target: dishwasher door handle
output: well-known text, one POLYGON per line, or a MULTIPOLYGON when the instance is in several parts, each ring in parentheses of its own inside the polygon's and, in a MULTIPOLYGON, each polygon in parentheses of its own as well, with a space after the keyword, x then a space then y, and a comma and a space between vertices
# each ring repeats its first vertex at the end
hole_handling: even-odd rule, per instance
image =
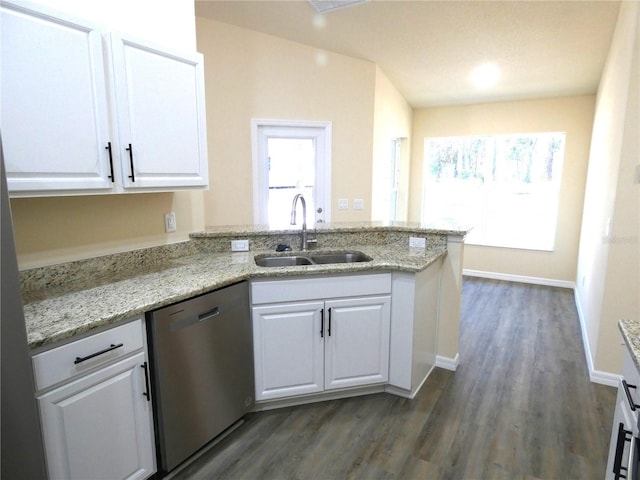
POLYGON ((220 311, 218 306, 214 307, 214 308, 207 312, 203 313, 198 316, 198 322, 201 322, 207 320, 216 316, 219 315, 220 311))
POLYGON ((220 308, 221 307, 217 306, 212 309, 206 312, 199 314, 196 317, 195 315, 180 319, 171 322, 169 327, 171 332, 175 332, 175 331, 195 325, 215 317, 220 314, 220 308))

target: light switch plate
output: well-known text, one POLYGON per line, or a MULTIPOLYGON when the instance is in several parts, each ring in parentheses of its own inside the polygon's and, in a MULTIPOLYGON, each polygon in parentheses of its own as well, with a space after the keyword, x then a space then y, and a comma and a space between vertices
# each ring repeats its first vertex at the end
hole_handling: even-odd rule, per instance
POLYGON ((167 233, 171 233, 176 231, 176 220, 175 213, 173 212, 169 212, 164 215, 165 223, 165 232, 167 233))
POLYGON ((349 202, 348 199, 341 198, 343 199, 338 199, 338 209, 340 210, 344 210, 348 209, 349 202))
POLYGON ((353 208, 357 210, 361 210, 364 209, 364 200, 362 199, 354 199, 353 202, 353 208))

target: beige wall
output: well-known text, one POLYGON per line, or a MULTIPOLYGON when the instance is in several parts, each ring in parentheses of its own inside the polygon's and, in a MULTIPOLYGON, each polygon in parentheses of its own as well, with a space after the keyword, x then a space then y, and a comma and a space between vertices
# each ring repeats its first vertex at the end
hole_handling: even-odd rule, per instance
POLYGON ((590 366, 593 371, 621 373, 623 348, 617 326, 619 317, 640 320, 640 282, 639 278, 640 260, 639 246, 640 186, 634 180, 634 172, 640 157, 640 148, 638 139, 640 108, 638 96, 640 83, 638 60, 640 45, 640 5, 636 2, 622 2, 616 28, 598 92, 584 207, 584 213, 578 267, 577 298, 588 340, 590 366), (606 231, 610 220, 612 229, 607 237, 606 231))
POLYGON ((311 47, 211 20, 196 18, 198 49, 205 57, 210 189, 204 196, 205 224, 210 225, 243 224, 253 223, 251 128, 251 118, 332 121, 332 221, 369 220, 371 213, 370 205, 372 177, 374 91, 376 78, 376 67, 373 63, 327 52, 321 52, 311 47), (365 199, 365 210, 337 210, 337 198, 365 199))
POLYGON ((11 204, 18 261, 20 269, 49 265, 96 256, 186 240, 191 232, 203 229, 202 192, 178 192, 174 193, 157 193, 90 196, 11 199, 11 204), (164 232, 164 214, 168 212, 176 212, 177 231, 169 234, 164 232))
POLYGON ((400 169, 400 177, 398 199, 398 220, 406 220, 408 211, 409 174, 410 166, 410 142, 412 123, 412 109, 381 69, 376 66, 373 154, 372 212, 371 220, 389 220, 389 198, 391 143, 393 139, 402 138, 400 169))
MULTIPOLYGON (((134 194, 17 199, 11 201, 19 268, 24 269, 177 241, 188 239, 188 233, 203 228, 202 192, 180 192, 174 193, 134 194), (164 212, 176 212, 177 233, 164 234, 164 212)), ((151 0, 139 0, 132 2, 125 0, 97 0, 90 2, 82 0, 35 0, 39 3, 60 11, 70 12, 75 16, 104 24, 109 28, 124 31, 175 49, 191 52, 195 47, 194 3, 187 1, 158 3, 151 0), (149 17, 149 10, 153 8, 154 16, 149 17)))
POLYGON ((412 145, 410 219, 418 222, 421 217, 424 139, 429 136, 444 136, 565 131, 567 135, 561 187, 555 248, 553 252, 534 251, 465 245, 464 268, 479 271, 573 282, 575 277, 582 208, 593 117, 595 96, 579 96, 547 99, 422 109, 414 111, 413 136, 412 145))

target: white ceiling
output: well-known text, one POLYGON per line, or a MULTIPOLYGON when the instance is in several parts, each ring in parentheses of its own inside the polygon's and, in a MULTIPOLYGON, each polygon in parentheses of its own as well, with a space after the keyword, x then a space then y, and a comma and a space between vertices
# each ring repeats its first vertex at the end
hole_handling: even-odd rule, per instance
POLYGON ((195 0, 196 15, 284 38, 322 49, 376 62, 413 107, 475 103, 595 93, 608 51, 617 16, 620 1, 544 1, 540 0, 492 1, 373 0, 363 4, 321 15, 305 0, 195 0), (482 89, 474 87, 470 80, 471 70, 482 62, 495 62, 502 72, 499 81, 495 86, 482 89))

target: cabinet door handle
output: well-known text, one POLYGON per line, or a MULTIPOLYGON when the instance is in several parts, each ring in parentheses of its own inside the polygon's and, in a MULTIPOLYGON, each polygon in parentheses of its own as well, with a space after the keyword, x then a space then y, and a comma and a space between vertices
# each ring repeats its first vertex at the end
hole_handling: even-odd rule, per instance
POLYGON ((129 152, 130 167, 131 171, 131 175, 127 176, 132 179, 130 181, 135 182, 134 164, 133 161, 132 145, 130 142, 125 150, 129 152))
POLYGON ((145 392, 143 392, 143 397, 144 395, 149 403, 150 400, 149 379, 147 362, 144 362, 141 366, 141 367, 144 371, 145 379, 145 392))
POLYGON ((115 182, 114 175, 113 164, 112 151, 111 142, 108 142, 107 146, 105 147, 108 152, 109 156, 110 174, 108 177, 111 181, 113 183, 115 182))
POLYGON ((123 347, 123 343, 121 343, 116 345, 112 344, 107 348, 98 352, 94 353, 84 357, 76 357, 74 364, 78 364, 95 357, 106 353, 121 347, 123 347))
POLYGON ((320 333, 322 339, 324 336, 324 308, 322 308, 320 314, 321 312, 321 328, 320 333))
POLYGON ((332 309, 330 308, 328 308, 328 336, 331 336, 331 325, 332 313, 331 315, 332 309))
POLYGON ((615 480, 627 478, 626 476, 622 474, 622 471, 627 471, 627 467, 622 467, 622 458, 624 450, 625 443, 632 440, 631 439, 632 432, 625 430, 624 423, 620 422, 619 426, 614 460, 612 472, 613 471, 615 480))
POLYGON ((628 384, 623 378, 622 383, 623 387, 628 401, 628 403, 632 411, 636 411, 636 408, 640 406, 635 404, 631 395, 630 390, 631 389, 636 389, 635 385, 628 384))

